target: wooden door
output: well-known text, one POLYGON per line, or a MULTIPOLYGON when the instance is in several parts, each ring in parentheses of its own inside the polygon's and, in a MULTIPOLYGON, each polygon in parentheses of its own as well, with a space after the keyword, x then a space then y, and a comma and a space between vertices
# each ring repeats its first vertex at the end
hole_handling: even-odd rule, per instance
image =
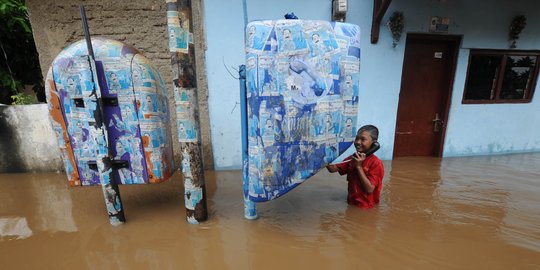
POLYGON ((411 34, 407 36, 397 118, 394 151, 394 157, 407 156, 441 156, 453 82, 458 49, 460 40, 460 36, 451 36, 416 34, 411 34))

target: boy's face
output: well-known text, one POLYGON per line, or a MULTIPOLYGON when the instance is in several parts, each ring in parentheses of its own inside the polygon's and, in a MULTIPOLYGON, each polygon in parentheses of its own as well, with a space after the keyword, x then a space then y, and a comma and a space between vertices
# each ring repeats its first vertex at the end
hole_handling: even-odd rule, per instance
POLYGON ((355 139, 354 144, 357 152, 364 152, 371 148, 372 144, 373 144, 373 140, 369 132, 365 131, 361 131, 363 132, 358 133, 355 139))

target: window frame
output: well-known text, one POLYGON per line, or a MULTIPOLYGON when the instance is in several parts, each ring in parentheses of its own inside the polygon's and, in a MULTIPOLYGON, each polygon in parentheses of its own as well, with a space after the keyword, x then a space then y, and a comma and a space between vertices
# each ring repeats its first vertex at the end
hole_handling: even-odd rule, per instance
POLYGON ((533 98, 537 83, 540 63, 540 50, 506 50, 484 49, 471 49, 469 53, 468 65, 466 73, 464 90, 463 91, 462 104, 493 104, 516 103, 530 103, 533 98), (481 99, 483 100, 466 99, 467 89, 468 88, 470 72, 472 57, 477 55, 483 55, 500 56, 502 57, 500 67, 497 75, 496 86, 494 95, 494 99, 481 99), (536 56, 536 62, 533 72, 529 89, 525 89, 527 97, 523 99, 501 99, 499 98, 502 88, 506 66, 508 56, 536 56))

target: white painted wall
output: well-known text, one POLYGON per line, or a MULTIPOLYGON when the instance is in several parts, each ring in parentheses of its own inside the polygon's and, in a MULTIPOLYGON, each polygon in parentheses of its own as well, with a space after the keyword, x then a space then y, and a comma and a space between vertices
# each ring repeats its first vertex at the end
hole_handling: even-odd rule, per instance
MULTIPOLYGON (((358 125, 373 124, 379 127, 382 147, 376 154, 383 159, 391 159, 392 156, 406 32, 426 33, 432 16, 451 17, 450 34, 463 36, 456 73, 444 149, 444 156, 487 154, 510 152, 540 151, 540 134, 539 83, 532 102, 525 104, 499 104, 479 105, 461 104, 470 48, 484 48, 507 49, 509 44, 507 40, 509 25, 514 15, 523 14, 528 18, 527 25, 518 42, 518 49, 531 49, 540 50, 540 2, 533 0, 517 0, 513 1, 497 0, 466 1, 462 0, 427 0, 393 1, 383 20, 384 25, 394 10, 403 11, 405 18, 405 30, 401 41, 396 48, 392 48, 392 39, 387 28, 382 25, 378 44, 370 44, 370 37, 373 1, 359 0, 349 0, 347 22, 359 25, 362 29, 361 40, 362 47, 358 125)), ((241 143, 238 81, 230 76, 223 64, 232 68, 244 63, 243 40, 243 16, 241 0, 205 0, 205 17, 208 48, 206 59, 208 75, 210 116, 211 120, 212 140, 216 169, 239 169, 241 164, 241 143)), ((314 19, 331 20, 331 0, 299 0, 295 1, 279 0, 273 1, 247 0, 249 20, 264 19, 281 19, 285 13, 294 11, 300 19, 314 19)))

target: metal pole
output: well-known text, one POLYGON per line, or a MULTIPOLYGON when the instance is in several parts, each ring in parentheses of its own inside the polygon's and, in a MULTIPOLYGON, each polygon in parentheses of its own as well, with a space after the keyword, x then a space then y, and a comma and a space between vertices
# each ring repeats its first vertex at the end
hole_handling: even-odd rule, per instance
POLYGON ((197 224, 207 219, 207 206, 201 144, 198 98, 196 80, 194 47, 190 38, 192 32, 192 9, 190 0, 166 0, 169 43, 169 48, 171 52, 171 59, 177 116, 177 124, 179 129, 178 136, 182 153, 182 171, 184 180, 185 198, 185 204, 188 223, 197 224))
POLYGON ((242 5, 243 3, 243 7, 244 23, 244 27, 246 27, 248 23, 248 19, 247 6, 247 0, 243 0, 242 5))
MULTIPOLYGON (((242 138, 243 172, 244 200, 244 217, 247 219, 253 220, 258 218, 256 207, 256 203, 250 200, 249 199, 249 164, 248 141, 248 131, 247 122, 248 118, 247 114, 246 75, 246 65, 240 65, 239 68, 240 97, 241 117, 242 138)), ((244 28, 244 34, 248 23, 247 0, 242 1, 243 6, 244 28)))
POLYGON ((97 145, 97 149, 95 149, 97 166, 99 174, 102 191, 104 195, 110 223, 115 226, 125 223, 125 218, 121 201, 119 189, 114 177, 111 164, 112 156, 109 149, 107 131, 104 121, 103 105, 97 72, 97 64, 102 69, 101 63, 96 63, 95 60, 84 6, 80 6, 80 11, 88 52, 94 87, 92 94, 88 97, 84 97, 86 106, 92 109, 95 120, 94 126, 95 130, 94 135, 97 145), (93 95, 95 99, 91 98, 93 95))
POLYGON ((246 77, 245 65, 239 65, 240 99, 241 117, 242 139, 242 147, 243 167, 242 165, 243 173, 244 201, 244 214, 245 218, 250 220, 257 219, 256 203, 250 200, 249 199, 249 170, 248 139, 247 114, 246 81, 245 83, 246 77))
POLYGON ((81 5, 80 8, 80 14, 83 26, 83 29, 87 46, 88 51, 88 55, 90 55, 93 61, 94 60, 95 62, 95 58, 91 41, 89 29, 86 15, 85 8, 85 7, 81 5))

